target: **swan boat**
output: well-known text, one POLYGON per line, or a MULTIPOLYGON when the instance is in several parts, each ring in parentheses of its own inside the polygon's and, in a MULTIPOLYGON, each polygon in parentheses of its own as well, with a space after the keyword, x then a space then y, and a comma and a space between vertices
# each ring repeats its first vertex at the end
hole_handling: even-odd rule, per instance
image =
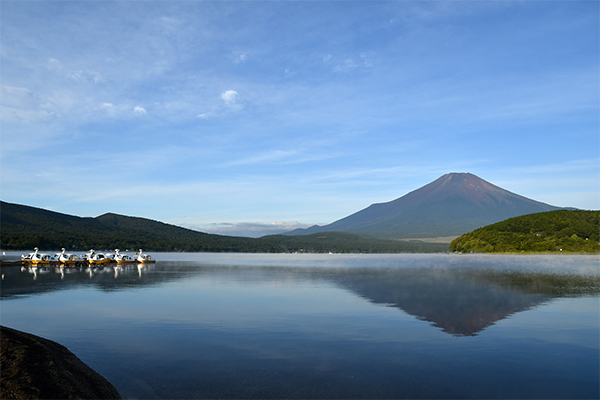
POLYGON ((132 256, 121 254, 119 249, 114 250, 115 254, 101 253, 92 249, 86 254, 80 256, 67 253, 64 247, 61 253, 50 254, 40 253, 36 246, 33 253, 26 254, 21 255, 21 263, 26 264, 31 264, 35 266, 40 265, 62 264, 63 265, 74 265, 82 263, 92 265, 114 263, 120 264, 131 263, 152 263, 157 262, 151 256, 143 253, 140 248, 139 253, 132 256))
POLYGON ((103 264, 110 263, 116 261, 110 256, 108 256, 103 253, 97 253, 92 249, 86 256, 87 262, 90 264, 103 264))
POLYGON ((83 262, 82 258, 74 254, 71 254, 65 253, 65 248, 62 248, 62 253, 56 253, 56 257, 58 262, 62 264, 69 265, 77 264, 83 262))
POLYGON ((136 255, 137 257, 137 262, 142 263, 154 263, 155 261, 150 255, 144 254, 142 253, 142 249, 140 249, 139 252, 140 253, 136 255))
POLYGON ((133 263, 137 261, 131 257, 131 256, 119 253, 120 249, 115 249, 114 261, 118 263, 118 264, 133 263))
POLYGON ((51 264, 56 262, 56 257, 49 254, 39 253, 39 250, 36 246, 33 253, 30 253, 26 256, 22 254, 21 258, 23 262, 30 263, 34 265, 38 265, 51 264))

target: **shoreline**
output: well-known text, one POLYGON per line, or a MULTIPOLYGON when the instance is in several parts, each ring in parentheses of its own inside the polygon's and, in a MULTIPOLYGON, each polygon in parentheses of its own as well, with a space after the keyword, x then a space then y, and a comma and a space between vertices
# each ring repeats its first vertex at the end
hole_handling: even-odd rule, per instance
POLYGON ((65 347, 56 342, 0 325, 1 349, 1 399, 122 399, 116 388, 102 376, 84 363, 65 347))

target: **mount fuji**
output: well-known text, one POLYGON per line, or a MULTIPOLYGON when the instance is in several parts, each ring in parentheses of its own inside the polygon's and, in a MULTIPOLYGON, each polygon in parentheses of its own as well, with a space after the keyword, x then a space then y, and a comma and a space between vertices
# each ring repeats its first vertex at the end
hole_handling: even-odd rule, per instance
POLYGON ((362 210, 327 225, 320 226, 316 225, 305 229, 299 229, 285 233, 287 235, 302 235, 330 231, 339 231, 389 239, 426 238, 458 236, 483 226, 521 215, 556 210, 561 208, 524 197, 494 185, 470 173, 449 173, 426 185, 390 202, 373 204, 362 210))

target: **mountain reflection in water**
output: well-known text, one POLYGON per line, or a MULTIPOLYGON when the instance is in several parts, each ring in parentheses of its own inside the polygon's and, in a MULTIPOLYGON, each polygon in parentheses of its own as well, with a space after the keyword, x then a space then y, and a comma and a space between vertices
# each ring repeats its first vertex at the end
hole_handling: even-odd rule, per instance
POLYGON ((368 267, 353 268, 207 265, 196 262, 160 262, 154 265, 108 266, 96 268, 83 267, 78 268, 44 267, 4 268, 1 295, 3 301, 58 290, 66 290, 78 287, 93 286, 103 291, 133 290, 153 285, 159 285, 197 275, 208 275, 218 279, 251 285, 258 282, 311 281, 331 283, 353 293, 374 304, 389 307, 394 307, 421 320, 429 322, 446 333, 456 336, 473 336, 499 321, 513 314, 533 308, 556 298, 595 295, 600 294, 600 276, 570 273, 476 268, 390 268, 368 267))
MULTIPOLYGON (((352 276, 338 277, 338 283, 371 302, 397 308, 422 320, 430 322, 447 333, 458 336, 471 336, 500 320, 512 314, 529 309, 550 300, 553 296, 543 291, 537 291, 531 287, 518 286, 516 282, 521 282, 526 274, 509 272, 491 274, 480 271, 420 270, 409 270, 390 270, 373 273, 368 271, 352 276)), ((536 280, 548 283, 553 278, 541 275, 536 280)), ((544 283, 543 287, 548 288, 544 283)))

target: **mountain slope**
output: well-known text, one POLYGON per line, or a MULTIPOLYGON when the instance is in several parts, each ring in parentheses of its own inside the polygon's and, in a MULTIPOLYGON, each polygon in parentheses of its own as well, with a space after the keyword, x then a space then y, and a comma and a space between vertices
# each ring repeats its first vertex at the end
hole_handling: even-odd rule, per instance
POLYGON ((96 218, 84 218, 23 205, 0 202, 0 211, 2 228, 1 235, 2 249, 24 249, 36 247, 58 249, 62 247, 78 249, 101 248, 107 249, 122 248, 132 248, 166 246, 166 241, 171 241, 171 245, 178 249, 185 249, 189 246, 205 242, 206 237, 211 235, 142 218, 128 217, 115 214, 106 214, 96 218))
POLYGON ((0 245, 3 250, 22 250, 35 248, 59 250, 62 246, 69 250, 112 249, 118 248, 135 250, 142 248, 148 251, 201 251, 224 252, 310 252, 314 253, 331 252, 356 253, 443 252, 448 250, 448 246, 440 244, 413 243, 385 240, 345 233, 332 233, 295 237, 276 235, 259 238, 237 237, 208 234, 144 218, 132 217, 109 213, 93 218, 83 218, 22 205, 8 203, 0 201, 0 220, 2 227, 0 234, 0 245))
POLYGON ((559 208, 527 198, 505 190, 469 173, 449 173, 430 183, 395 200, 385 203, 374 204, 356 213, 325 226, 316 226, 303 230, 288 231, 288 235, 298 235, 329 231, 341 231, 383 238, 420 238, 459 235, 477 228, 520 215, 555 210, 559 208))

